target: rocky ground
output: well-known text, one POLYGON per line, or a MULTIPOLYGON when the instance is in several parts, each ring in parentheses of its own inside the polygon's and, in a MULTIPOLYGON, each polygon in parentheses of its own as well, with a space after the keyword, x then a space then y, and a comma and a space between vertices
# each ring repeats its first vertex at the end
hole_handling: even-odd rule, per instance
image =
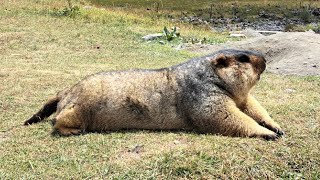
MULTIPOLYGON (((280 7, 274 8, 275 12, 269 12, 261 10, 257 13, 253 21, 249 20, 243 13, 237 12, 231 18, 221 17, 217 17, 209 19, 205 19, 201 13, 197 16, 185 16, 180 18, 180 21, 187 22, 196 25, 207 24, 214 31, 222 32, 229 31, 242 31, 240 37, 245 37, 247 38, 239 42, 231 42, 220 45, 208 45, 198 44, 188 45, 184 44, 179 46, 178 48, 184 48, 190 51, 201 54, 210 53, 214 51, 226 48, 232 48, 258 51, 262 53, 266 56, 268 63, 267 71, 280 74, 291 75, 320 75, 320 17, 320 8, 318 7, 313 8, 310 6, 293 9, 287 9, 284 7, 280 7), (268 36, 262 35, 257 31, 275 31, 280 33, 268 36), (285 32, 288 31, 305 31, 307 26, 315 27, 308 32, 285 32)), ((250 11, 252 7, 247 7, 246 11, 250 11)))
MULTIPOLYGON (((305 26, 309 24, 316 27, 320 20, 320 8, 302 8, 287 10, 279 7, 279 9, 275 9, 273 13, 260 10, 257 14, 250 18, 245 16, 240 13, 236 13, 231 17, 213 17, 209 19, 203 16, 203 13, 193 16, 183 16, 178 19, 183 22, 188 23, 195 25, 209 25, 215 31, 221 32, 226 31, 243 30, 249 28, 257 30, 274 31, 295 31, 294 27, 299 26, 305 26)), ((320 28, 315 28, 313 29, 316 33, 320 33, 320 28)), ((250 7, 245 11, 251 11, 250 7)))
POLYGON ((268 36, 261 36, 253 38, 249 38, 245 40, 237 42, 230 42, 225 44, 219 45, 208 45, 196 44, 188 46, 184 48, 190 51, 199 53, 204 54, 213 52, 221 49, 230 48, 259 51, 265 55, 268 63, 267 71, 280 74, 289 75, 320 75, 320 35, 313 32, 288 32, 284 33, 280 33, 268 36))

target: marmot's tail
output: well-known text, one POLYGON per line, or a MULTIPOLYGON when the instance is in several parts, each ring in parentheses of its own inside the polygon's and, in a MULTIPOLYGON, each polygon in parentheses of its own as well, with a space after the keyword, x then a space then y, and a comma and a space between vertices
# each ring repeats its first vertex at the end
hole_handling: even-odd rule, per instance
POLYGON ((47 117, 48 117, 55 112, 56 112, 57 108, 57 105, 60 100, 61 99, 57 96, 48 100, 44 106, 35 114, 29 119, 23 123, 25 124, 23 125, 29 125, 35 123, 37 123, 43 120, 47 117))

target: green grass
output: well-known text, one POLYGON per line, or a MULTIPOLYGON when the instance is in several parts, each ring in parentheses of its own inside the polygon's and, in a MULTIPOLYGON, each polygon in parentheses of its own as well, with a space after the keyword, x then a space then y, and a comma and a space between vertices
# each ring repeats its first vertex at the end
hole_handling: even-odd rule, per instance
POLYGON ((201 9, 209 8, 211 4, 212 5, 217 6, 221 5, 225 6, 233 4, 237 4, 242 6, 249 5, 257 5, 258 7, 275 6, 280 5, 284 5, 287 7, 297 7, 307 5, 318 5, 320 4, 312 0, 307 0, 291 1, 289 2, 285 0, 269 0, 265 1, 253 0, 244 0, 240 1, 228 0, 214 0, 216 1, 208 0, 203 0, 199 1, 191 0, 178 0, 174 1, 168 0, 152 0, 154 1, 146 0, 139 0, 135 1, 127 0, 117 0, 113 1, 95 0, 88 0, 91 2, 102 5, 110 7, 134 8, 140 9, 140 8, 153 10, 159 5, 159 10, 187 11, 195 11, 201 9))
MULTIPOLYGON (((300 77, 265 74, 253 93, 286 131, 286 136, 274 142, 269 142, 259 139, 236 138, 180 132, 128 131, 103 134, 93 133, 72 137, 55 137, 50 135, 51 125, 48 121, 26 127, 20 125, 39 109, 46 99, 60 90, 73 84, 87 75, 100 71, 135 68, 159 68, 179 63, 195 55, 185 51, 178 51, 171 47, 177 44, 168 42, 164 46, 156 42, 148 43, 141 40, 141 36, 160 31, 165 26, 177 25, 160 18, 157 22, 146 16, 130 14, 117 10, 107 11, 100 9, 80 9, 81 13, 73 18, 58 16, 56 12, 63 10, 66 5, 65 1, 49 0, 19 1, 0 2, 0 149, 0 179, 130 179, 228 179, 273 179, 277 178, 290 179, 320 179, 319 126, 320 98, 319 93, 320 77, 300 77), (294 93, 287 93, 288 88, 295 89, 294 93), (138 153, 134 151, 135 147, 140 147, 138 153)), ((222 42, 227 40, 224 36, 211 33, 205 30, 178 23, 183 37, 207 38, 213 41, 222 42)))
POLYGON ((199 1, 193 0, 140 0, 136 1, 128 0, 107 1, 103 0, 88 0, 94 4, 112 9, 119 9, 137 12, 148 15, 174 17, 176 18, 188 16, 196 16, 208 21, 213 18, 226 18, 237 17, 243 20, 246 19, 250 21, 255 21, 260 12, 264 12, 273 15, 277 15, 282 20, 284 17, 297 18, 307 22, 312 21, 320 22, 318 18, 312 17, 308 9, 313 8, 320 8, 320 2, 311 0, 288 1, 286 0, 270 0, 266 1, 256 0, 244 0, 240 1, 228 0, 203 0, 199 1), (304 10, 295 14, 292 10, 302 9, 304 10))

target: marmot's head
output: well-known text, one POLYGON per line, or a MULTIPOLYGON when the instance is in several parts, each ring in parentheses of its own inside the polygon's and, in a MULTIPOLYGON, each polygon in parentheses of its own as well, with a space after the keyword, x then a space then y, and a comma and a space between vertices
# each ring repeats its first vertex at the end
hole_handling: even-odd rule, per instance
POLYGON ((219 83, 219 87, 227 91, 236 99, 241 100, 247 97, 250 90, 256 83, 260 78, 261 73, 265 70, 266 66, 266 62, 264 57, 260 54, 255 52, 250 51, 234 50, 223 50, 217 52, 215 56, 208 58, 212 65, 213 69, 220 79, 222 84, 219 83))

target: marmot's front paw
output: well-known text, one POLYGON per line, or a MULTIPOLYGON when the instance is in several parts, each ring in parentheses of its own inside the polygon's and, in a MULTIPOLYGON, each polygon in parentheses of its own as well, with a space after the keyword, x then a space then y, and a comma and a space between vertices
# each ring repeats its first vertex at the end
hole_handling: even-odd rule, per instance
POLYGON ((280 136, 274 132, 271 131, 266 129, 267 128, 263 128, 260 126, 262 129, 262 131, 254 133, 254 134, 248 136, 251 137, 255 137, 262 138, 269 141, 270 140, 275 140, 279 138, 280 136))
POLYGON ((260 125, 274 132, 279 136, 283 136, 285 133, 280 129, 282 128, 278 127, 265 123, 267 122, 264 122, 260 123, 260 125))
POLYGON ((285 134, 280 128, 276 127, 269 126, 265 126, 266 128, 274 132, 279 136, 283 136, 285 134))
POLYGON ((275 130, 277 130, 273 132, 277 132, 275 133, 279 136, 281 136, 285 135, 284 131, 283 131, 280 129, 276 128, 275 130))
POLYGON ((275 140, 279 138, 280 136, 276 134, 268 134, 266 135, 261 135, 261 137, 268 141, 273 140, 275 140))

